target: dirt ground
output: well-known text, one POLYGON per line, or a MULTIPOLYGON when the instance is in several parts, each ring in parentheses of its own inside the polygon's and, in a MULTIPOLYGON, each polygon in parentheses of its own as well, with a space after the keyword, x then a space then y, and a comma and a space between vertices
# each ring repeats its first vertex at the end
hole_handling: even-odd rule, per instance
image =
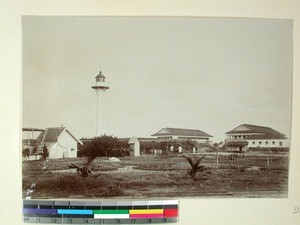
POLYGON ((196 179, 192 179, 186 172, 191 168, 187 161, 180 155, 171 155, 167 156, 159 155, 146 155, 138 157, 128 157, 120 158, 121 162, 109 162, 107 158, 98 158, 94 161, 93 165, 99 165, 98 169, 91 177, 84 179, 77 175, 76 170, 70 170, 68 166, 71 163, 82 165, 86 162, 87 158, 68 159, 50 160, 46 163, 42 161, 23 161, 23 195, 25 198, 27 189, 35 182, 35 187, 32 194, 32 198, 105 198, 122 197, 126 198, 185 197, 251 197, 256 198, 265 197, 278 198, 287 197, 288 189, 288 156, 284 155, 279 156, 265 155, 239 155, 236 160, 232 160, 226 155, 219 155, 217 164, 216 154, 210 154, 205 157, 202 162, 207 171, 197 174, 196 179))

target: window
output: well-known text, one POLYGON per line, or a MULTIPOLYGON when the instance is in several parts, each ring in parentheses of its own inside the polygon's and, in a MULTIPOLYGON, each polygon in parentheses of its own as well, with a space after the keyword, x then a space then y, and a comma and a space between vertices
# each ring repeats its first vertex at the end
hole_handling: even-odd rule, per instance
POLYGON ((279 146, 282 146, 283 144, 281 140, 279 143, 279 146))
POLYGON ((252 144, 255 145, 255 141, 252 141, 252 144))
POLYGON ((265 141, 265 145, 268 145, 268 141, 265 141))
POLYGON ((272 144, 275 145, 275 141, 272 141, 272 144))
POLYGON ((74 151, 76 149, 72 148, 71 147, 71 151, 74 151))
POLYGON ((261 140, 260 142, 259 140, 259 144, 262 144, 261 140))

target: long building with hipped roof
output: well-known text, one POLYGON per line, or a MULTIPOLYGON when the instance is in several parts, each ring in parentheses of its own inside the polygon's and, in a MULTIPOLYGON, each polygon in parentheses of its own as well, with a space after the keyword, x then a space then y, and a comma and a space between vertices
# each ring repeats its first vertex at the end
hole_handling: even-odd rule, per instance
POLYGON ((226 138, 225 143, 228 151, 233 151, 242 152, 248 150, 252 148, 269 148, 267 149, 274 148, 289 148, 289 141, 285 134, 279 132, 269 127, 255 125, 247 124, 242 124, 230 131, 226 132, 226 138))
POLYGON ((156 137, 159 139, 172 140, 187 140, 196 141, 199 143, 209 143, 212 136, 200 130, 192 129, 172 128, 166 127, 168 128, 163 128, 156 133, 151 135, 151 136, 156 137))

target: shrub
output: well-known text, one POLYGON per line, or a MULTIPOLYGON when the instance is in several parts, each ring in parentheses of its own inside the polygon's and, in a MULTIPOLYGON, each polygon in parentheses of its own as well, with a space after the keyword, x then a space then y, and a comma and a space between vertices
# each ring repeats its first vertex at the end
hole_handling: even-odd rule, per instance
MULTIPOLYGON (((40 192, 55 193, 57 192, 62 193, 67 193, 70 195, 75 194, 107 197, 122 196, 124 195, 123 187, 120 183, 112 182, 107 182, 107 177, 103 177, 84 179, 75 175, 64 175, 66 176, 53 177, 48 179, 42 180, 36 182, 36 192, 40 192)), ((32 183, 26 180, 24 180, 22 185, 23 191, 26 191, 31 184, 32 183)))
POLYGON ((124 194, 123 188, 121 184, 112 183, 106 186, 106 191, 102 194, 107 197, 123 196, 124 194))
POLYGON ((29 148, 27 148, 22 151, 22 155, 25 157, 29 157, 29 152, 30 152, 29 148))
POLYGON ((271 148, 265 147, 267 148, 259 147, 253 147, 248 149, 250 150, 248 151, 257 152, 266 152, 270 151, 275 153, 279 152, 277 153, 282 152, 288 152, 289 150, 289 148, 287 147, 269 147, 271 148))
POLYGON ((269 150, 271 150, 271 152, 288 152, 289 150, 289 148, 287 147, 273 147, 269 150))

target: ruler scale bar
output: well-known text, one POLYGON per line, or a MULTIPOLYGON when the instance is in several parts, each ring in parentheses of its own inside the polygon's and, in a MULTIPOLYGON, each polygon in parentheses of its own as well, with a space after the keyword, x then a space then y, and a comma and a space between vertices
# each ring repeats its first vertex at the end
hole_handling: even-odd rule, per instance
POLYGON ((36 200, 23 200, 23 222, 28 223, 73 224, 137 224, 160 223, 174 223, 178 222, 178 200, 174 200, 126 201, 92 201, 88 202, 80 201, 58 201, 36 200))

